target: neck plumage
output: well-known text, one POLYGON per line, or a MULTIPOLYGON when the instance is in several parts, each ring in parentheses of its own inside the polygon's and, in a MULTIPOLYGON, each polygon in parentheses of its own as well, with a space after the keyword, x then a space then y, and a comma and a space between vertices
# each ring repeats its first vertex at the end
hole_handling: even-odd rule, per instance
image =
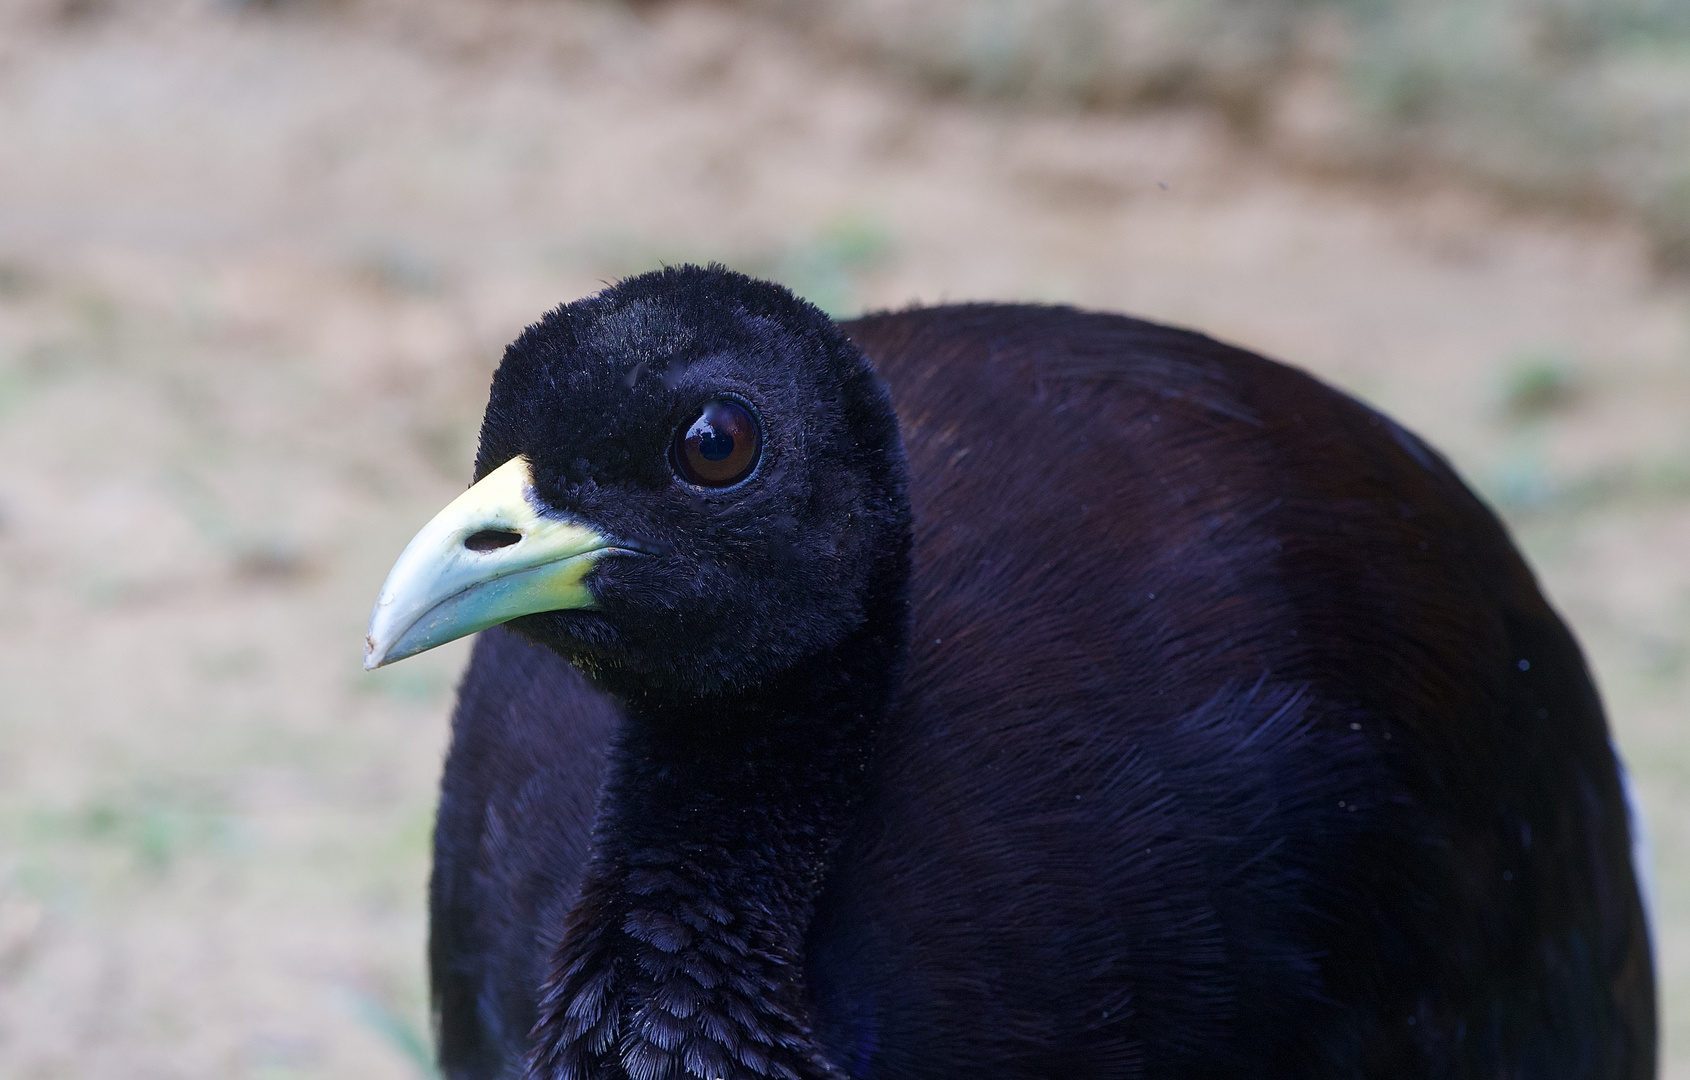
POLYGON ((836 648, 747 693, 712 697, 663 708, 631 706, 613 750, 595 827, 593 856, 578 901, 569 914, 542 992, 529 1080, 751 1080, 837 1077, 811 1041, 803 994, 803 940, 828 869, 854 811, 902 656, 905 618, 902 583, 870 608, 866 622, 836 648))

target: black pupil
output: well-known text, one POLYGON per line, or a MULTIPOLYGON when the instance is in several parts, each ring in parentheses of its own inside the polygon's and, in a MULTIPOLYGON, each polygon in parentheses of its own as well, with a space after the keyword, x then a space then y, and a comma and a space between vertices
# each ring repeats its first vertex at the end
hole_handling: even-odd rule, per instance
POLYGON ((710 426, 700 433, 698 445, 700 454, 709 461, 721 461, 730 456, 734 449, 735 441, 732 435, 710 426))

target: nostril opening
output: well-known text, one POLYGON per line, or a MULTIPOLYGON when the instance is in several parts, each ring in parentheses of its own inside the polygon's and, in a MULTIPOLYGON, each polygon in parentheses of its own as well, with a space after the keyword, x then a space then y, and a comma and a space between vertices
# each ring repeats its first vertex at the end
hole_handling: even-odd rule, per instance
POLYGON ((519 542, 522 537, 520 533, 500 530, 482 530, 464 539, 464 546, 472 551, 483 552, 508 546, 519 542))

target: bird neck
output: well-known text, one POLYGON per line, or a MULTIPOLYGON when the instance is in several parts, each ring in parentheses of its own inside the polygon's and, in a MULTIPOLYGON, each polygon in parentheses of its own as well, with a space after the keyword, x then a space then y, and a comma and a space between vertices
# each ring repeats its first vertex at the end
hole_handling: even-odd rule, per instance
POLYGON ((802 946, 829 864, 853 816, 901 662, 906 618, 902 576, 869 608, 865 622, 837 647, 750 691, 655 707, 630 704, 610 756, 587 877, 555 951, 541 998, 530 1076, 547 1080, 708 1077, 712 1080, 835 1076, 815 1050, 804 1005, 802 946))

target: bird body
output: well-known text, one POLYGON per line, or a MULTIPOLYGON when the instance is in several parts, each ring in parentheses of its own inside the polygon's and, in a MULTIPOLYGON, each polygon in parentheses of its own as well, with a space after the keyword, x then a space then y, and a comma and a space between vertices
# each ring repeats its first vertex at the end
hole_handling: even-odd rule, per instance
POLYGON ((640 277, 550 316, 513 345, 495 381, 477 475, 526 454, 537 505, 607 526, 634 555, 603 558, 588 578, 603 613, 538 612, 482 634, 460 691, 437 828, 430 954, 444 1070, 451 1076, 639 1080, 734 1078, 1543 1077, 1648 1078, 1654 1071, 1653 977, 1620 771, 1583 658, 1499 524, 1434 451, 1390 420, 1292 369, 1188 331, 1054 306, 966 305, 874 315, 833 328, 779 289, 721 271, 689 268, 640 277), (735 487, 673 496, 631 430, 683 431, 697 377, 761 419, 764 455, 735 487), (679 396, 679 421, 605 402, 646 379, 654 402, 679 396), (686 583, 659 577, 666 560, 688 560, 686 583), (782 429, 781 410, 803 407, 805 423, 782 429))

